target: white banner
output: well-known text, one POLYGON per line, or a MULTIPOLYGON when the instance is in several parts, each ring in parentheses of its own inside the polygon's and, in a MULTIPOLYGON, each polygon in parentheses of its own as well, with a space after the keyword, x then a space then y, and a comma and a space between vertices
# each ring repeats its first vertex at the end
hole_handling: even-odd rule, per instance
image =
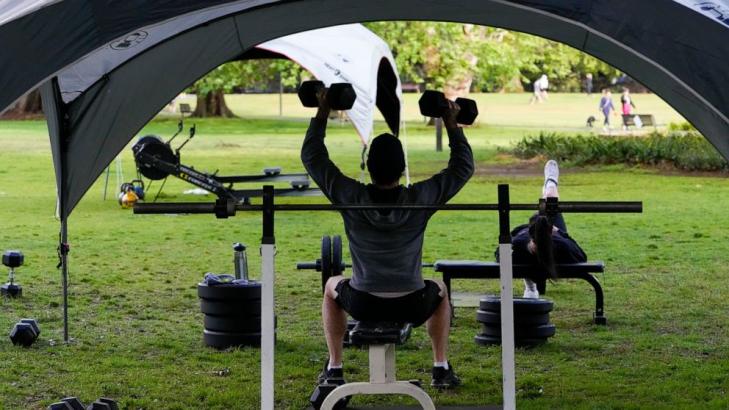
POLYGON ((400 81, 394 59, 388 46, 384 41, 360 24, 350 24, 308 31, 287 36, 258 45, 257 47, 284 55, 304 67, 328 86, 332 83, 343 82, 352 83, 358 97, 351 110, 345 112, 353 124, 364 144, 368 143, 373 127, 373 118, 377 92, 378 70, 382 59, 388 59, 397 78, 396 92, 402 107, 402 95, 400 81))

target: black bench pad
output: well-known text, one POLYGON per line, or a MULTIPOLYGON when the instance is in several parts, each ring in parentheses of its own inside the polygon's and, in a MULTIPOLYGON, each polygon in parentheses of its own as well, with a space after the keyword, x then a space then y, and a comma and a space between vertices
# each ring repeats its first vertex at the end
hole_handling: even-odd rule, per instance
MULTIPOLYGON (((437 260, 434 265, 435 271, 444 273, 448 273, 451 277, 466 278, 474 278, 491 277, 491 275, 499 276, 500 267, 498 262, 489 262, 469 260, 437 260)), ((579 274, 576 278, 582 278, 581 273, 597 273, 604 272, 604 263, 600 261, 571 264, 560 264, 556 265, 558 276, 564 278, 569 278, 579 274)), ((521 265, 515 264, 513 267, 513 277, 520 278, 529 278, 535 276, 543 276, 543 269, 535 265, 521 265)))
POLYGON ((355 345, 386 344, 404 344, 408 339, 412 330, 412 325, 408 323, 382 322, 359 322, 349 333, 351 343, 355 345))
MULTIPOLYGON (((437 260, 434 265, 435 271, 442 273, 444 282, 446 286, 451 307, 452 316, 454 316, 451 293, 451 279, 498 279, 500 275, 500 267, 498 262, 489 262, 470 260, 437 260)), ((592 273, 604 272, 604 264, 601 260, 587 263, 565 264, 557 264, 556 268, 559 279, 581 279, 588 282, 593 288, 595 292, 595 311, 593 317, 594 323, 603 325, 607 323, 604 313, 604 296, 602 287, 592 273)), ((512 266, 513 278, 532 278, 536 283, 540 294, 546 294, 546 281, 543 269, 535 265, 517 265, 512 266)))

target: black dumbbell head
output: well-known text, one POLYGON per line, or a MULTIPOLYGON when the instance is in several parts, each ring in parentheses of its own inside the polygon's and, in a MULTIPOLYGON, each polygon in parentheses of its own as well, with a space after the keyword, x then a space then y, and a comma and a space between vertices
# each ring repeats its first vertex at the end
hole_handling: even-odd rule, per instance
POLYGON ((22 297, 22 286, 14 284, 7 283, 0 286, 0 295, 12 298, 18 297, 22 297))
POLYGON ((22 252, 18 250, 8 250, 3 254, 2 261, 3 265, 12 268, 18 267, 22 265, 24 261, 24 256, 22 252))
POLYGON ((472 125, 478 115, 478 110, 477 105, 475 101, 471 99, 461 98, 457 98, 455 102, 460 108, 459 112, 456 119, 459 124, 472 125))
POLYGON ((36 336, 39 336, 41 332, 37 322, 35 319, 26 318, 19 320, 19 323, 25 323, 30 325, 33 329, 36 334, 36 336))
POLYGON ((244 244, 240 243, 234 243, 233 246, 233 250, 237 252, 241 252, 246 250, 246 246, 244 244))
POLYGON ((438 118, 443 116, 444 111, 448 108, 448 104, 444 94, 442 92, 430 90, 426 90, 421 96, 419 100, 419 106, 422 116, 438 118))
POLYGON ((14 325, 14 326, 9 335, 11 340, 14 345, 20 345, 26 347, 30 347, 34 343, 37 338, 37 335, 31 325, 26 323, 18 323, 14 325))
POLYGON ((324 83, 320 81, 304 81, 300 86, 298 90, 298 96, 303 106, 308 107, 318 107, 319 103, 318 104, 317 94, 320 89, 324 87, 324 83))
POLYGON ((332 83, 327 92, 327 100, 331 108, 337 110, 347 110, 351 109, 356 99, 356 93, 352 85, 348 83, 332 83))
POLYGON ((119 410, 119 407, 116 401, 109 398, 106 398, 102 397, 97 400, 97 402, 105 403, 109 406, 110 410, 119 410))
MULTIPOLYGON (((69 403, 61 401, 61 402, 54 403, 48 406, 47 410, 75 410, 69 403)), ((86 410, 84 409, 82 408, 82 410, 86 410)))
POLYGON ((99 401, 97 401, 92 403, 88 406, 86 410, 112 410, 112 408, 109 404, 99 401))
POLYGON ((85 407, 81 401, 76 397, 68 397, 61 399, 61 402, 64 402, 68 404, 72 410, 85 410, 85 407))

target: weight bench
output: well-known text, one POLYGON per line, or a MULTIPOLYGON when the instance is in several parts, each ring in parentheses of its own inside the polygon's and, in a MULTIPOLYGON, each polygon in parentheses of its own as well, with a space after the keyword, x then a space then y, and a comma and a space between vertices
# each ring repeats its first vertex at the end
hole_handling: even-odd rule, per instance
POLYGON ((340 399, 357 394, 398 394, 407 395, 416 399, 422 408, 426 410, 435 410, 435 407, 429 395, 421 388, 413 382, 396 380, 395 351, 395 346, 406 342, 410 335, 412 328, 411 324, 407 324, 387 322, 359 322, 349 333, 350 340, 356 345, 369 345, 369 382, 357 382, 344 384, 331 391, 322 403, 321 410, 331 410, 340 399))
MULTIPOLYGON (((451 304, 451 311, 454 313, 451 296, 451 279, 500 279, 500 267, 498 262, 491 262, 460 260, 440 260, 435 262, 434 267, 435 271, 442 273, 444 282, 447 288, 449 300, 451 304)), ((606 325, 607 320, 604 314, 604 296, 602 287, 598 281, 591 273, 599 273, 604 272, 604 263, 600 261, 593 262, 572 264, 557 264, 556 268, 559 279, 582 279, 591 284, 595 292, 595 309, 593 320, 595 324, 606 325)), ((544 276, 542 268, 534 265, 515 265, 513 267, 513 277, 525 279, 544 276)), ((546 280, 535 280, 540 294, 546 294, 546 280)))

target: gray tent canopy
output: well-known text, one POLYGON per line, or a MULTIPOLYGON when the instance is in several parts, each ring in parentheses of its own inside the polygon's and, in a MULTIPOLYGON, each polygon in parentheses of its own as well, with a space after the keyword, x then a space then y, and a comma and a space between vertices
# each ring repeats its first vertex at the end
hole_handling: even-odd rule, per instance
POLYGON ((616 67, 650 88, 696 126, 725 158, 729 158, 729 83, 729 0, 700 1, 696 0, 482 0, 478 1, 434 0, 345 0, 23 0, 0 0, 0 110, 4 110, 27 91, 40 86, 49 130, 57 184, 61 222, 60 248, 64 285, 64 339, 69 339, 65 314, 67 216, 104 169, 142 127, 175 95, 217 66, 239 56, 256 45, 275 38, 312 29, 350 23, 381 20, 415 20, 448 21, 487 25, 525 32, 561 42, 592 55, 616 67))
POLYGON ((404 19, 455 21, 496 26, 530 33, 571 45, 614 65, 650 88, 691 121, 725 157, 729 157, 729 93, 729 71, 725 60, 729 53, 729 3, 725 0, 705 1, 683 0, 657 0, 652 2, 567 0, 486 0, 475 2, 416 0, 373 0, 366 2, 351 0, 294 1, 239 0, 155 1, 26 0, 21 7, 11 0, 0 1, 0 43, 4 46, 0 68, 0 107, 5 108, 25 92, 39 85, 59 88, 44 92, 46 109, 56 113, 48 116, 61 201, 61 217, 66 217, 102 171, 133 136, 173 96, 219 64, 233 59, 260 42, 308 29, 360 21, 404 19), (55 92, 61 99, 48 100, 55 92), (59 118, 54 127, 50 118, 59 118))

